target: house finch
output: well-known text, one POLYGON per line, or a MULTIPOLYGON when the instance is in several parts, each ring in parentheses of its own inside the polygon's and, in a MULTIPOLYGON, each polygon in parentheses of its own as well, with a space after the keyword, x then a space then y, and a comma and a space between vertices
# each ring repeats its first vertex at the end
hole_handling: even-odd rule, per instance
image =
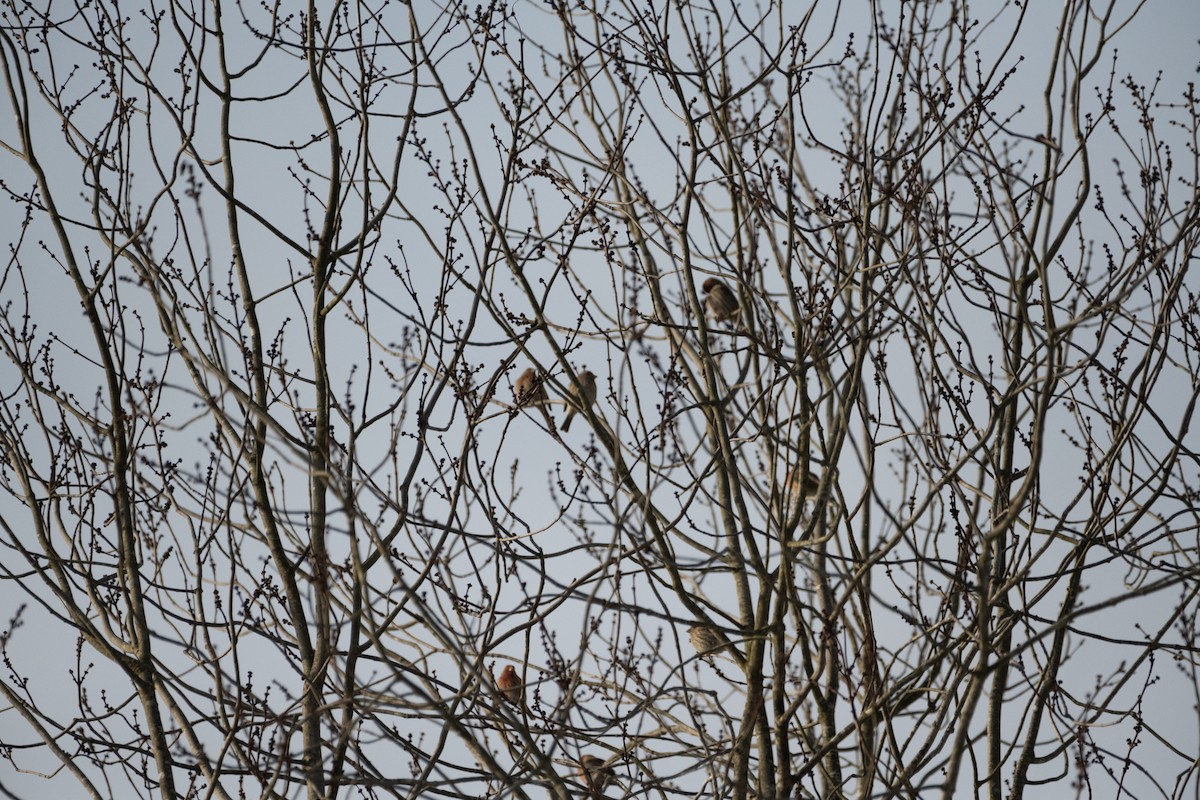
POLYGON ((597 395, 597 388, 595 376, 589 369, 578 374, 578 384, 568 391, 568 402, 571 407, 562 424, 562 431, 567 431, 573 418, 579 411, 589 407, 595 402, 597 395))
POLYGON ((527 368, 517 379, 514 385, 514 393, 517 407, 538 406, 546 420, 547 426, 553 430, 553 422, 545 406, 548 400, 542 377, 534 368, 527 368))
POLYGON ((788 470, 785 482, 785 489, 788 499, 794 502, 803 497, 811 497, 816 494, 819 488, 821 477, 810 467, 803 479, 803 488, 801 492, 801 473, 805 471, 798 465, 788 470))
POLYGON ((495 682, 505 699, 516 706, 520 706, 523 700, 524 686, 513 665, 506 665, 495 682))
POLYGON ((726 649, 725 637, 709 625, 698 624, 689 627, 689 638, 697 653, 703 657, 710 657, 714 655, 719 655, 733 660, 731 656, 726 649))
POLYGON ((524 406, 539 405, 545 403, 548 399, 540 376, 534 368, 527 368, 516 380, 514 388, 515 399, 518 406, 524 406))
POLYGON ((734 319, 739 311, 739 303, 736 295, 724 282, 716 278, 709 278, 703 284, 703 290, 706 295, 705 306, 716 322, 725 322, 734 319))
POLYGON ((599 798, 604 789, 614 781, 616 772, 602 759, 593 755, 583 755, 580 760, 579 774, 594 798, 599 798))

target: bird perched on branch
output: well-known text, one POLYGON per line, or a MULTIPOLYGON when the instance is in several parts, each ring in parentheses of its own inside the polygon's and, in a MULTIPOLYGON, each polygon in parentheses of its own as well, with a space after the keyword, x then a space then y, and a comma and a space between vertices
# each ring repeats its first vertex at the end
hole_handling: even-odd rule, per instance
POLYGON ((799 464, 788 470, 785 481, 785 489, 788 497, 793 503, 803 497, 813 497, 819 489, 821 479, 819 474, 810 467, 803 476, 803 486, 801 486, 801 476, 804 471, 799 464))
POLYGON ((518 376, 514 386, 514 394, 517 407, 527 407, 538 406, 546 420, 547 426, 553 429, 553 422, 545 406, 548 401, 542 375, 533 368, 528 368, 518 376))
POLYGON ((580 757, 579 774, 594 799, 598 800, 602 797, 602 793, 615 779, 615 771, 602 759, 591 754, 580 757))
POLYGON ((515 399, 518 406, 530 406, 545 403, 548 399, 543 385, 542 378, 534 368, 527 368, 518 377, 514 386, 515 399))
POLYGON ((524 685, 512 664, 505 666, 495 681, 496 685, 506 700, 518 708, 522 704, 524 693, 524 685))
POLYGON ((729 650, 725 637, 718 631, 710 626, 703 624, 697 624, 689 627, 689 637, 692 644, 699 655, 703 657, 722 656, 732 661, 736 660, 729 650))
POLYGON ((709 278, 703 284, 703 290, 706 295, 705 306, 716 322, 724 322, 733 320, 739 314, 739 304, 736 294, 722 281, 716 278, 709 278))
MULTIPOLYGON (((782 488, 776 496, 777 507, 783 520, 790 522, 793 515, 801 513, 806 502, 812 500, 817 496, 822 480, 822 474, 814 466, 810 459, 806 466, 803 461, 793 466, 787 471, 782 488)), ((834 476, 836 476, 836 468, 834 468, 834 476)))
POLYGON ((589 369, 577 374, 578 383, 569 390, 567 398, 570 408, 562 424, 562 431, 567 431, 576 414, 594 404, 597 397, 597 386, 595 376, 589 369))

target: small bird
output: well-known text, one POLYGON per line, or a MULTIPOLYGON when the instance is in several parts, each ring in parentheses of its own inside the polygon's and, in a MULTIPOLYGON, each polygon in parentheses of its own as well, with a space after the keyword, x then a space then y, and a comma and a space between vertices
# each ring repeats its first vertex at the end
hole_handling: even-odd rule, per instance
POLYGON ((615 772, 603 759, 589 754, 581 757, 580 762, 579 774, 588 788, 593 798, 600 798, 602 793, 615 779, 615 772))
POLYGON ((518 406, 527 406, 544 404, 548 399, 540 376, 534 368, 527 368, 517 379, 514 386, 515 399, 518 406))
POLYGON ((689 626, 689 637, 692 644, 699 655, 703 657, 710 657, 714 655, 719 655, 734 660, 726 649, 726 643, 724 637, 710 626, 701 624, 689 626))
POLYGON ((538 406, 546 421, 547 427, 553 430, 554 424, 546 407, 548 399, 541 374, 533 368, 528 368, 519 375, 514 385, 514 393, 517 407, 523 407, 538 406))
POLYGON ((706 295, 705 304, 708 311, 718 323, 733 320, 739 313, 739 303, 736 295, 724 282, 716 278, 709 278, 703 284, 703 290, 706 295))
POLYGON ((813 497, 819 489, 821 479, 819 474, 814 471, 811 465, 804 476, 802 492, 800 487, 802 469, 799 464, 788 470, 785 481, 785 488, 788 497, 793 503, 802 497, 813 497))
POLYGON ((562 424, 562 431, 568 431, 571 422, 578 412, 593 405, 597 397, 597 388, 595 376, 589 369, 578 374, 578 384, 568 391, 568 402, 571 407, 562 424))
POLYGON ((505 665, 495 682, 505 699, 512 704, 519 707, 522 703, 524 694, 524 686, 513 665, 505 665))

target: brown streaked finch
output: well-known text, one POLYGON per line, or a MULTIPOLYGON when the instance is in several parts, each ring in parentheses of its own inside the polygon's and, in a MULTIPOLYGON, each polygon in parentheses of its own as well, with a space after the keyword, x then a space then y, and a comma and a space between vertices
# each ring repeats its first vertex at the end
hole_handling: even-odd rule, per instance
POLYGON ((595 376, 589 369, 577 374, 578 384, 569 389, 567 398, 570 408, 562 424, 562 430, 567 432, 573 419, 578 412, 593 405, 597 397, 597 386, 595 376))
POLYGON ((514 384, 514 394, 517 407, 539 406, 548 426, 553 430, 553 422, 545 406, 548 399, 541 374, 533 368, 528 368, 518 376, 514 384))
POLYGON ((534 368, 527 368, 518 377, 514 385, 514 395, 518 406, 528 406, 541 404, 547 401, 546 393, 540 376, 534 368))
POLYGON ((714 656, 721 656, 733 661, 737 661, 730 652, 725 637, 719 632, 710 626, 702 624, 697 624, 689 627, 689 638, 694 648, 700 656, 707 658, 714 656))
POLYGON ((707 310, 717 322, 724 322, 732 320, 739 314, 739 303, 736 295, 724 282, 716 278, 709 278, 703 284, 702 288, 706 295, 705 304, 707 310))
POLYGON ((599 798, 601 794, 615 779, 615 772, 603 759, 590 754, 581 756, 579 773, 594 798, 599 798))
POLYGON ((803 487, 801 491, 801 473, 805 471, 797 464, 788 471, 785 482, 785 488, 789 501, 794 503, 802 497, 813 497, 819 489, 821 478, 810 466, 803 478, 803 487))

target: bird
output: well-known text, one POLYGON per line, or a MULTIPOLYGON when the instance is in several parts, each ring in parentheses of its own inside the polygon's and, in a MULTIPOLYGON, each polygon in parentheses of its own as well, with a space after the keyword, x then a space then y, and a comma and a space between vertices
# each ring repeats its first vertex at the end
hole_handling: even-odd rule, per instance
POLYGON ((821 480, 820 475, 810 467, 803 477, 803 489, 801 492, 801 475, 804 471, 799 464, 788 470, 785 481, 785 488, 788 498, 793 502, 803 497, 812 497, 817 493, 821 480))
POLYGON ((708 278, 703 284, 703 290, 706 295, 705 304, 708 311, 718 323, 733 320, 739 313, 739 304, 736 294, 722 281, 716 278, 708 278))
POLYGON ((562 428, 564 432, 568 430, 572 420, 578 412, 593 405, 597 396, 597 388, 595 376, 589 369, 578 374, 578 384, 568 391, 568 402, 570 408, 562 424, 562 428))
POLYGON ((522 704, 524 692, 524 686, 513 665, 505 665, 495 682, 503 697, 513 705, 518 706, 522 704))
POLYGON ((581 757, 580 762, 579 774, 594 798, 600 798, 601 794, 615 779, 615 772, 603 759, 589 754, 581 757))
POLYGON ((524 406, 539 405, 545 403, 548 399, 540 376, 534 368, 528 368, 519 375, 513 387, 517 406, 524 406))
POLYGON ((703 657, 718 655, 734 660, 726 649, 726 643, 724 637, 715 629, 710 626, 702 624, 689 626, 689 637, 692 644, 699 655, 703 657))
POLYGON ((514 386, 514 393, 517 407, 539 406, 548 426, 553 431, 554 424, 546 407, 548 399, 541 374, 533 368, 528 368, 518 376, 514 386))

